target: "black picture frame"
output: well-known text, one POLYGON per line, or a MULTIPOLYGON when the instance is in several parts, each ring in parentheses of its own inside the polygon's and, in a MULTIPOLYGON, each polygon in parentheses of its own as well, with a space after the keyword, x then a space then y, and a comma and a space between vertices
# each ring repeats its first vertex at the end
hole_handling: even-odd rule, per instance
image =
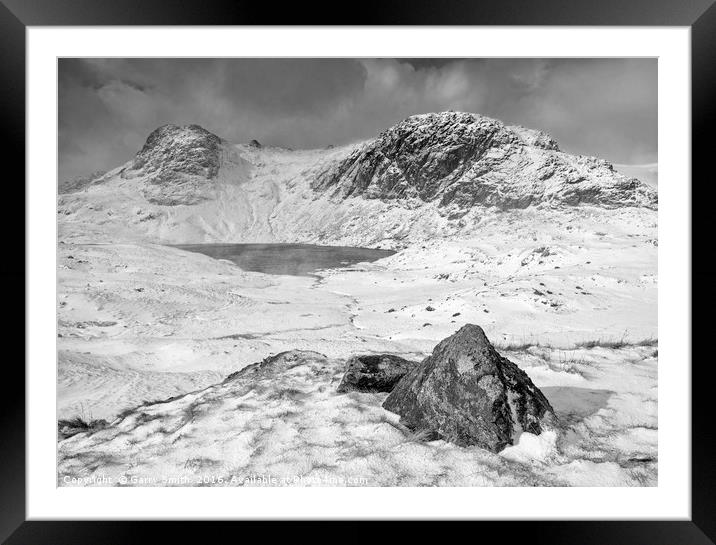
MULTIPOLYGON (((716 471, 713 462, 713 419, 711 359, 705 349, 711 326, 708 312, 714 302, 713 285, 716 275, 708 266, 710 237, 715 182, 706 177, 716 145, 716 7, 713 0, 602 0, 478 1, 469 2, 457 0, 365 1, 342 11, 339 3, 288 4, 277 10, 274 4, 242 1, 172 0, 0 0, 0 116, 4 144, 2 148, 6 209, 0 216, 1 232, 13 235, 24 222, 24 194, 25 164, 25 31, 27 26, 132 25, 244 25, 248 24, 456 25, 687 26, 691 28, 692 82, 692 180, 692 293, 699 294, 692 307, 692 362, 678 362, 692 365, 692 512, 691 521, 526 521, 479 522, 478 531, 500 536, 500 541, 559 544, 568 543, 611 545, 695 545, 716 543, 716 471)), ((242 526, 237 538, 258 530, 253 522, 190 523, 186 522, 55 522, 25 521, 25 433, 24 344, 24 294, 33 287, 25 282, 25 259, 15 258, 0 269, 6 309, 3 319, 7 339, 4 366, 4 391, 0 422, 0 540, 12 545, 130 543, 206 540, 224 530, 236 533, 237 523, 242 526)), ((18 238, 5 245, 11 256, 25 255, 25 241, 18 238)), ((327 535, 344 536, 346 531, 325 529, 327 535)), ((429 540, 429 528, 415 526, 429 540)), ((272 533, 283 525, 272 523, 272 533)))

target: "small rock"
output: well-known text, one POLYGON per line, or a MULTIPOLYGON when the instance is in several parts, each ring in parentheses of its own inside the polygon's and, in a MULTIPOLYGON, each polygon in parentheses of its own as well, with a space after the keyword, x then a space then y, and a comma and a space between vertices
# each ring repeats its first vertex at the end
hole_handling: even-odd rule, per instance
POLYGON ((348 360, 346 371, 337 390, 340 394, 351 391, 370 392, 390 392, 398 382, 410 370, 418 364, 397 356, 384 354, 382 355, 366 355, 354 356, 348 360))
POLYGON ((431 311, 431 312, 435 310, 435 308, 431 306, 428 306, 424 309, 427 311, 431 311))

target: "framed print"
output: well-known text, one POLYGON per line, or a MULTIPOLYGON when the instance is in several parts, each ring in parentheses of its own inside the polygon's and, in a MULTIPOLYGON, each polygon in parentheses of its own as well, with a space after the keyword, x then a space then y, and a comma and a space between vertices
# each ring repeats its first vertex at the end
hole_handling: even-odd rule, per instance
MULTIPOLYGON (((407 14, 394 2, 349 21, 312 19, 312 11, 272 13, 244 4, 32 2, 5 1, 1 7, 7 164, 19 171, 8 177, 7 233, 25 224, 25 270, 7 264, 6 284, 25 286, 24 356, 7 363, 17 374, 7 403, 2 534, 8 543, 156 541, 137 520, 240 522, 255 520, 471 520, 524 539, 550 543, 710 543, 714 539, 708 359, 693 351, 710 320, 692 318, 692 291, 702 306, 710 303, 705 264, 692 270, 708 253, 708 196, 703 178, 712 138, 715 8, 707 1, 682 6, 646 3, 559 6, 555 3, 431 7, 419 2, 407 14)), ((190 536, 197 528, 181 524, 160 531, 190 536)))

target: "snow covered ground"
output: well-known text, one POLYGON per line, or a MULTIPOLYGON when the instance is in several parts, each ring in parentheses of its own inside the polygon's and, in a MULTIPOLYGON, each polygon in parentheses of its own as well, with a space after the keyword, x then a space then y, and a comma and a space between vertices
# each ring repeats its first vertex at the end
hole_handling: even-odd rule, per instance
POLYGON ((293 479, 288 484, 419 485, 656 485, 657 473, 657 325, 656 212, 634 209, 610 210, 584 208, 496 213, 481 222, 479 239, 429 239, 376 262, 322 272, 318 278, 246 273, 231 263, 165 246, 143 242, 98 244, 59 243, 58 372, 58 418, 106 419, 112 425, 94 433, 81 433, 59 442, 58 484, 90 476, 136 477, 134 484, 195 484, 204 479, 221 479, 223 484, 262 484, 260 474, 293 479), (384 394, 336 394, 347 356, 362 353, 393 353, 417 360, 466 322, 480 324, 501 353, 522 367, 553 404, 563 426, 559 435, 528 436, 496 456, 476 448, 463 449, 440 441, 426 443, 397 424, 397 417, 380 407, 384 394), (294 350, 313 351, 290 373, 277 373, 239 395, 229 386, 217 386, 226 376, 272 354, 294 350), (189 392, 195 392, 170 403, 150 403, 189 392))
MULTIPOLYGON (((436 201, 371 199, 349 196, 341 200, 310 188, 317 175, 349 155, 355 146, 302 152, 222 143, 217 178, 189 181, 202 187, 198 203, 168 205, 145 198, 150 189, 164 198, 173 187, 156 187, 149 174, 129 163, 58 199, 58 420, 80 419, 92 428, 58 441, 58 485, 83 485, 103 476, 128 485, 519 485, 654 486, 657 482, 657 342, 658 244, 657 211, 651 207, 540 204, 521 209, 474 206, 468 212, 442 208, 436 201), (479 324, 500 352, 525 370, 554 406, 560 429, 535 436, 524 433, 517 444, 497 453, 433 441, 402 428, 396 416, 380 407, 386 394, 336 393, 348 356, 386 352, 418 361, 465 323, 479 324), (244 272, 232 263, 166 245, 205 242, 290 242, 399 249, 398 253, 378 261, 320 272, 315 278, 244 272), (288 351, 289 355, 257 375, 224 382, 225 377, 269 356, 288 351)), ((607 164, 567 156, 563 161, 593 165, 579 176, 608 176, 607 164)), ((188 185, 180 183, 173 199, 185 199, 188 185)), ((527 175, 520 182, 528 192, 536 190, 527 175)), ((528 160, 540 150, 529 148, 518 160, 528 160)))
POLYGON ((546 350, 516 358, 549 397, 561 421, 560 435, 552 431, 536 436, 523 432, 518 443, 497 454, 475 447, 462 448, 442 441, 426 442, 400 425, 397 417, 379 406, 387 394, 335 393, 344 370, 344 362, 312 352, 290 352, 265 371, 219 384, 173 400, 141 407, 118 417, 111 427, 89 434, 78 434, 59 444, 59 484, 83 484, 82 478, 102 477, 105 482, 134 485, 251 485, 460 486, 619 486, 656 484, 656 364, 652 349, 631 347, 617 350, 596 349, 560 352, 564 360, 556 359, 554 351, 546 350))

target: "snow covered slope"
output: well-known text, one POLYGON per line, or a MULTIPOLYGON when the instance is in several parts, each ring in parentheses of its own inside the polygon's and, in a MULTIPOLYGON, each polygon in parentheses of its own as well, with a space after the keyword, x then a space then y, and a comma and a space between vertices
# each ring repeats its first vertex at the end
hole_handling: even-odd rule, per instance
POLYGON ((473 236, 481 219, 504 210, 529 207, 558 208, 591 205, 605 208, 634 207, 655 209, 657 201, 655 189, 617 173, 607 161, 561 153, 555 141, 539 131, 507 126, 498 121, 473 114, 446 112, 411 117, 386 131, 373 141, 334 149, 300 151, 231 144, 197 126, 166 126, 156 129, 133 160, 87 183, 65 187, 79 190, 59 196, 60 239, 80 241, 125 241, 136 240, 171 243, 228 242, 300 242, 400 248, 412 243, 446 235, 461 237, 473 236))
MULTIPOLYGON (((103 429, 75 435, 58 444, 58 485, 217 486, 656 486, 656 404, 653 398, 656 380, 656 361, 647 349, 631 348, 609 353, 599 349, 583 350, 572 370, 572 382, 556 387, 569 373, 555 373, 559 378, 542 379, 539 386, 550 399, 559 418, 560 433, 546 432, 538 436, 524 432, 517 443, 496 454, 475 446, 464 448, 441 440, 430 441, 400 425, 398 417, 380 407, 387 393, 336 393, 346 363, 309 351, 288 351, 248 367, 207 388, 176 397, 148 403, 118 415, 103 429)), ((541 366, 557 364, 548 358, 533 362, 521 357, 521 364, 529 373, 541 366)))

